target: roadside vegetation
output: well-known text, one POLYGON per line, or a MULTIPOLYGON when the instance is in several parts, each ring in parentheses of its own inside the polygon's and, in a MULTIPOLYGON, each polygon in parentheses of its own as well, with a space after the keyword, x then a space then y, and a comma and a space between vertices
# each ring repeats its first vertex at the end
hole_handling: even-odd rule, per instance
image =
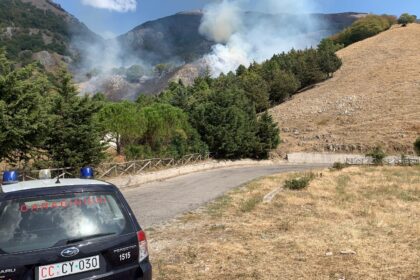
POLYGON ((285 181, 298 177, 304 178, 305 174, 282 174, 255 181, 244 187, 233 191, 202 209, 185 215, 169 225, 157 227, 149 231, 150 250, 155 271, 154 276, 159 280, 178 278, 193 279, 414 279, 420 278, 418 259, 420 252, 420 228, 415 222, 420 213, 420 167, 371 167, 350 167, 338 172, 325 170, 311 181, 308 188, 299 191, 283 188, 285 181), (264 197, 275 190, 279 190, 272 200, 264 202, 264 197))
POLYGON ((373 164, 378 165, 382 165, 384 160, 385 159, 387 155, 386 154, 381 147, 378 146, 373 149, 373 150, 366 154, 367 157, 371 157, 373 160, 373 164))

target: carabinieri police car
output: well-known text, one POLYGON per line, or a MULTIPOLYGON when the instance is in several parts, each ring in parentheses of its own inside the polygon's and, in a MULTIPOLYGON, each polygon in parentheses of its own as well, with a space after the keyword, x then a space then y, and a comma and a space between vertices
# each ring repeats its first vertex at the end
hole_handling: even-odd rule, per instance
POLYGON ((105 182, 93 180, 93 169, 83 167, 80 179, 50 179, 18 182, 18 173, 14 171, 3 172, 3 182, 0 188, 0 280, 40 280, 60 278, 64 280, 83 279, 139 279, 148 280, 152 278, 152 270, 149 258, 146 237, 124 197, 115 186, 105 182))

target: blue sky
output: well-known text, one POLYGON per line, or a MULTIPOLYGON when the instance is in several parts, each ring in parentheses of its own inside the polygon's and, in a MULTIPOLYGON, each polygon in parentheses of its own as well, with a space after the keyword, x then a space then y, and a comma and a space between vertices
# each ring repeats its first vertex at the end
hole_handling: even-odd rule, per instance
MULTIPOLYGON (((214 2, 217 0, 54 0, 59 4, 86 24, 89 28, 105 37, 112 37, 126 32, 138 25, 146 21, 155 19, 173 14, 182 11, 202 8, 208 3, 214 2), (112 3, 127 3, 124 7, 119 7, 112 3)), ((375 13, 380 14, 385 13, 398 15, 404 12, 409 12, 415 14, 420 15, 420 0, 312 0, 318 4, 315 12, 329 13, 353 11, 375 13)))

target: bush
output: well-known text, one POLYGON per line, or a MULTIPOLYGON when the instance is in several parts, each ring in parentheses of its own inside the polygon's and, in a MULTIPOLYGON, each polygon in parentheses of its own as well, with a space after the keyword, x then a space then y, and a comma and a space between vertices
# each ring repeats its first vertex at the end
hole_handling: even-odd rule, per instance
POLYGON ((332 169, 337 170, 341 170, 349 166, 348 165, 348 164, 343 163, 339 162, 335 162, 332 167, 332 169))
POLYGON ((381 147, 376 147, 369 153, 365 155, 372 158, 373 158, 373 163, 376 165, 382 165, 383 163, 384 158, 386 157, 386 153, 383 151, 381 147))
POLYGON ((393 22, 389 16, 384 16, 370 15, 356 21, 349 27, 340 33, 332 37, 335 43, 340 44, 347 46, 354 43, 368 38, 376 35, 390 28, 393 22))
POLYGON ((257 205, 263 201, 263 197, 258 195, 259 196, 255 196, 247 200, 243 201, 240 205, 240 210, 245 213, 247 212, 251 212, 257 205))
POLYGON ((288 180, 285 181, 284 187, 291 190, 300 190, 304 189, 308 187, 310 182, 314 179, 315 175, 312 173, 308 174, 305 175, 305 176, 288 180))
POLYGON ((417 19, 417 16, 415 15, 411 15, 407 13, 403 13, 398 20, 398 23, 404 26, 406 26, 410 23, 415 23, 417 19))
MULTIPOLYGON (((125 73, 127 81, 131 82, 132 83, 137 83, 139 82, 141 77, 146 73, 140 65, 133 65, 127 69, 125 73)), ((116 71, 120 72, 121 70, 119 69, 116 71)))
POLYGON ((416 154, 420 156, 420 137, 418 137, 414 144, 414 149, 416 153, 416 154))

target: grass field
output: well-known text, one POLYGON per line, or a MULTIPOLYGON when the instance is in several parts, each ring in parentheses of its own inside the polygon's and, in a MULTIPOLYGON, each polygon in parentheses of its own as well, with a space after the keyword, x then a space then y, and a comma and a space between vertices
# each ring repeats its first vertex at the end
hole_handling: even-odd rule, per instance
POLYGON ((318 174, 307 189, 299 191, 286 190, 282 188, 284 181, 300 174, 284 174, 261 179, 228 194, 198 211, 190 213, 167 225, 148 230, 155 279, 347 279, 420 279, 420 167, 353 167, 338 171, 325 170, 318 174), (278 192, 270 202, 265 201, 264 197, 274 190, 278 192))

